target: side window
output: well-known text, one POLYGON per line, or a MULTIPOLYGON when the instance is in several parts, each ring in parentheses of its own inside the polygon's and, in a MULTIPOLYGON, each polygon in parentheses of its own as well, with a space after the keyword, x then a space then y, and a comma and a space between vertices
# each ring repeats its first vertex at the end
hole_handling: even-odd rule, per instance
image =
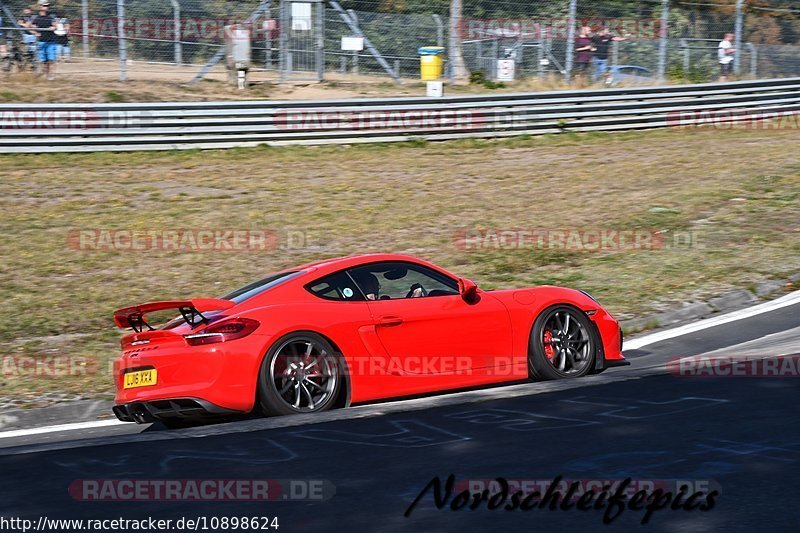
POLYGON ((324 277, 310 283, 305 287, 313 294, 321 298, 331 300, 354 301, 363 301, 364 298, 361 292, 355 285, 350 277, 346 272, 339 272, 324 277))
POLYGON ((400 262, 387 262, 367 265, 353 269, 349 272, 367 299, 368 300, 379 300, 458 295, 457 282, 442 274, 426 267, 400 262))

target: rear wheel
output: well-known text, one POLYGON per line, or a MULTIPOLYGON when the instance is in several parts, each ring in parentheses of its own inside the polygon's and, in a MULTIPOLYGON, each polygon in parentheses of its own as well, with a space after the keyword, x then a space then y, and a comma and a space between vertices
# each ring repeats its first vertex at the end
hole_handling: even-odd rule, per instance
POLYGON ((276 415, 317 412, 332 408, 341 387, 341 375, 339 357, 329 342, 321 336, 312 332, 299 332, 284 336, 275 343, 267 353, 262 363, 259 378, 259 403, 265 415, 276 415))
POLYGON ((545 380, 571 378, 584 376, 593 368, 596 355, 596 346, 589 318, 578 309, 568 306, 556 306, 548 309, 539 316, 533 326, 529 342, 528 363, 531 378, 545 380))

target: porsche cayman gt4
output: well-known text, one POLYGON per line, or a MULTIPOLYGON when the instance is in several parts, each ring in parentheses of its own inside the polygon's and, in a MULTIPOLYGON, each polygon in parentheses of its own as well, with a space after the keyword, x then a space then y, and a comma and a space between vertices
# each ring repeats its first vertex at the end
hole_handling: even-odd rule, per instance
POLYGON ((218 298, 160 301, 119 309, 113 314, 117 326, 134 330, 121 339, 122 354, 114 363, 117 391, 114 412, 119 420, 143 423, 159 420, 172 427, 201 418, 259 411, 271 415, 314 412, 371 401, 527 379, 538 380, 576 378, 627 364, 621 353, 622 337, 618 322, 586 292, 551 286, 504 290, 482 290, 468 279, 460 278, 427 261, 403 255, 375 254, 327 260, 278 272, 218 298), (160 326, 153 326, 146 315, 158 312, 181 313, 160 326))

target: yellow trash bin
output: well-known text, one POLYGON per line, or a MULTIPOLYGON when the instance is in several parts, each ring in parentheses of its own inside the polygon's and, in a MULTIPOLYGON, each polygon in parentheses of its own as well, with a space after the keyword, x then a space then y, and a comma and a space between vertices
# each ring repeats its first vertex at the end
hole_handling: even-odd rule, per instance
POLYGON ((433 81, 438 80, 442 77, 443 67, 443 56, 445 48, 437 46, 427 46, 418 48, 418 53, 420 57, 420 69, 422 81, 433 81))

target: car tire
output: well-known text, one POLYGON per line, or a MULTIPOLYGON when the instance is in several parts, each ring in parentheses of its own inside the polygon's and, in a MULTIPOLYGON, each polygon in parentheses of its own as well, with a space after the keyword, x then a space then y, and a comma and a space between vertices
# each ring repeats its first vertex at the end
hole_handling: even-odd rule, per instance
POLYGON ((575 378, 584 376, 592 371, 597 353, 597 344, 590 319, 580 310, 568 305, 556 305, 547 309, 539 315, 533 325, 529 339, 528 362, 530 378, 537 380, 549 380, 575 378))
POLYGON ((258 402, 263 414, 267 416, 319 412, 330 409, 335 403, 340 390, 343 375, 340 357, 329 341, 319 334, 311 332, 295 332, 278 339, 270 348, 263 359, 259 373, 258 388, 258 402))

